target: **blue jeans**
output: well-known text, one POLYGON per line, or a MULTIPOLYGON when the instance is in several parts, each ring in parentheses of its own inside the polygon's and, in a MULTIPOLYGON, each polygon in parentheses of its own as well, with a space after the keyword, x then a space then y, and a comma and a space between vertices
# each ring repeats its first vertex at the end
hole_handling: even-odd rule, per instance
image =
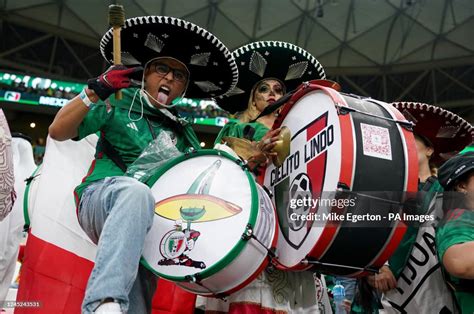
POLYGON ((132 313, 151 313, 151 302, 156 286, 157 278, 149 271, 139 264, 145 237, 152 225, 155 201, 150 189, 146 185, 128 177, 108 177, 91 184, 83 192, 79 207, 79 223, 85 232, 98 247, 95 264, 87 285, 85 296, 82 306, 83 313, 93 313, 105 298, 111 298, 120 304, 122 311, 132 313))

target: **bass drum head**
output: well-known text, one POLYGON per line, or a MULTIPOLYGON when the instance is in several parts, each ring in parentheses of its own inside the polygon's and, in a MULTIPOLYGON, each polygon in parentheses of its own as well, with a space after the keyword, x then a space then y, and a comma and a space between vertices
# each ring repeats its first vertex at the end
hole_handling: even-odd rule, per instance
POLYGON ((338 115, 332 99, 322 91, 315 90, 293 98, 283 109, 281 124, 274 127, 286 126, 291 132, 290 154, 279 168, 272 164, 268 165, 264 174, 263 183, 272 193, 278 217, 279 229, 277 252, 279 263, 285 268, 292 268, 298 265, 310 252, 320 237, 326 224, 325 220, 318 220, 316 216, 331 211, 329 206, 310 206, 304 199, 318 199, 324 191, 323 198, 329 198, 328 193, 336 190, 341 169, 341 135, 338 115))
MULTIPOLYGON (((237 163, 236 159, 225 153, 213 150, 204 150, 194 153, 178 157, 167 163, 148 183, 156 200, 154 222, 145 240, 145 248, 142 257, 142 263, 160 277, 177 282, 189 282, 190 276, 204 280, 226 268, 243 250, 247 242, 241 239, 248 225, 255 226, 257 219, 259 199, 255 182, 252 176, 237 163)), ((219 288, 217 293, 233 288, 232 286, 219 288)), ((262 263, 256 258, 256 263, 262 263)))

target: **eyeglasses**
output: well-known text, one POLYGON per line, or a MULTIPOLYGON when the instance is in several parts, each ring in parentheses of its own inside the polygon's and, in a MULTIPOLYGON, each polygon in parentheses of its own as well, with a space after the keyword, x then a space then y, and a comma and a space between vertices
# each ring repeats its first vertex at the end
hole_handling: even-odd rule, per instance
POLYGON ((161 76, 166 76, 170 71, 171 73, 172 71, 174 80, 181 82, 185 82, 188 78, 188 74, 184 71, 179 69, 176 69, 172 68, 166 64, 157 62, 159 63, 154 63, 152 66, 157 74, 161 76))

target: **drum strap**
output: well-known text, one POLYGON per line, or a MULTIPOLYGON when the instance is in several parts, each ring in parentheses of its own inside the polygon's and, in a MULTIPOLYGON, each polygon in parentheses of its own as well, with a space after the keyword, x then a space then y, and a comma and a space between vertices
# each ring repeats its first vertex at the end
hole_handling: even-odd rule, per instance
POLYGON ((425 192, 429 191, 434 183, 438 180, 436 176, 430 176, 423 185, 421 191, 425 192))
POLYGON ((126 164, 125 163, 120 155, 115 149, 109 141, 103 136, 101 136, 99 140, 99 142, 102 148, 102 152, 109 158, 124 172, 126 172, 127 168, 126 164))
POLYGON ((243 130, 243 134, 244 138, 248 140, 253 141, 253 138, 255 134, 255 128, 249 125, 246 125, 243 130))
POLYGON ((291 91, 286 94, 281 98, 270 105, 269 105, 253 120, 249 122, 254 122, 258 120, 258 119, 271 113, 275 111, 282 106, 292 97, 295 92, 295 90, 291 91))

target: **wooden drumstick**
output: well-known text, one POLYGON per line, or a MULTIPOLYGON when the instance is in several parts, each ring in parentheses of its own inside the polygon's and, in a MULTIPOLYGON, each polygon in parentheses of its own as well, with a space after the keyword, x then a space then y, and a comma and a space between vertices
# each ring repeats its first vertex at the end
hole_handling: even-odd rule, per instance
MULTIPOLYGON (((113 29, 113 62, 115 66, 121 64, 121 39, 120 34, 121 28, 124 24, 125 20, 125 14, 124 9, 122 5, 113 4, 109 6, 109 11, 108 18, 109 24, 113 29)), ((120 90, 115 93, 115 98, 118 100, 122 99, 122 94, 120 90)))

